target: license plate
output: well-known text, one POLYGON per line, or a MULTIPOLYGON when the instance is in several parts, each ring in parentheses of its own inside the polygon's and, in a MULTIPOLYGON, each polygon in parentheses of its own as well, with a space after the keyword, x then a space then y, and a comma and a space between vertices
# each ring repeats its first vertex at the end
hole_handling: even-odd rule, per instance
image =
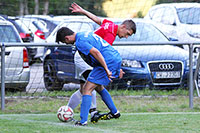
POLYGON ((181 76, 180 72, 178 71, 173 71, 171 72, 154 72, 154 78, 158 79, 167 78, 180 78, 181 76))

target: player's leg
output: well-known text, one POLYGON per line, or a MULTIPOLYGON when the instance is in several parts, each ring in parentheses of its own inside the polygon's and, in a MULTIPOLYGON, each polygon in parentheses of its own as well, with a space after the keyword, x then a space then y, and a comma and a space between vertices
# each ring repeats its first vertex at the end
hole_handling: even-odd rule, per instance
POLYGON ((82 97, 82 95, 79 88, 77 91, 72 94, 67 105, 73 109, 73 110, 80 104, 82 97))
POLYGON ((82 98, 81 109, 80 116, 81 118, 80 123, 77 123, 75 124, 78 125, 76 124, 80 125, 81 122, 82 126, 83 125, 87 124, 87 120, 91 104, 92 98, 91 94, 94 89, 94 87, 95 89, 97 85, 91 82, 87 81, 86 82, 84 86, 81 91, 83 95, 82 98))
POLYGON ((97 91, 98 91, 102 98, 102 99, 107 106, 110 110, 110 112, 105 114, 100 115, 98 116, 98 120, 108 120, 114 118, 119 118, 120 116, 120 112, 119 112, 114 104, 114 103, 108 91, 102 86, 100 86, 97 91))
MULTIPOLYGON (((99 111, 97 110, 96 97, 96 92, 94 89, 92 92, 92 102, 89 112, 91 115, 91 120, 92 118, 95 114, 99 114, 99 111)), ((88 77, 90 72, 92 71, 90 70, 86 70, 88 71, 85 71, 82 75, 85 80, 86 81, 88 77)))
MULTIPOLYGON (((71 96, 67 105, 73 109, 74 110, 80 103, 82 99, 82 95, 80 91, 80 89, 78 90, 71 95, 73 96, 71 96)), ((96 110, 97 105, 96 102, 96 91, 94 91, 96 90, 92 91, 92 102, 90 110, 91 116, 92 117, 95 113, 99 112, 96 110)), ((81 87, 82 85, 84 83, 81 83, 81 87)))

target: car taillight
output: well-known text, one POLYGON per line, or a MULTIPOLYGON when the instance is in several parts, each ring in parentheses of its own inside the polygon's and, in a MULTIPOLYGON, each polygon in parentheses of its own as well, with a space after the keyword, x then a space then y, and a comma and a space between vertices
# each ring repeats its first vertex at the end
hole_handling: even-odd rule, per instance
POLYGON ((20 33, 20 37, 23 38, 25 38, 25 33, 20 33))
POLYGON ((23 50, 23 68, 29 68, 29 64, 28 53, 25 47, 23 50))
POLYGON ((25 33, 20 33, 20 37, 22 38, 31 37, 31 34, 25 33))
POLYGON ((44 32, 43 32, 39 30, 38 29, 35 33, 39 38, 44 39, 45 39, 45 35, 44 32))

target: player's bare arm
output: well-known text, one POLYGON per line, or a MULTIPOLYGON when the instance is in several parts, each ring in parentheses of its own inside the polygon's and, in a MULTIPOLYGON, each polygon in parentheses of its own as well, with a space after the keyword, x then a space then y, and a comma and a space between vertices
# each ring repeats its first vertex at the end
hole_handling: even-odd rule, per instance
POLYGON ((121 69, 120 68, 120 73, 119 77, 120 79, 124 77, 122 76, 126 73, 121 69))
POLYGON ((95 60, 96 58, 105 70, 109 79, 112 81, 111 78, 115 78, 112 76, 112 73, 108 68, 103 56, 102 55, 99 51, 98 49, 97 51, 97 49, 93 47, 90 51, 90 53, 94 56, 95 60))
POLYGON ((96 23, 100 25, 101 25, 102 20, 100 18, 93 14, 84 9, 74 2, 70 5, 72 6, 68 8, 70 9, 72 13, 80 13, 84 15, 85 15, 96 23))

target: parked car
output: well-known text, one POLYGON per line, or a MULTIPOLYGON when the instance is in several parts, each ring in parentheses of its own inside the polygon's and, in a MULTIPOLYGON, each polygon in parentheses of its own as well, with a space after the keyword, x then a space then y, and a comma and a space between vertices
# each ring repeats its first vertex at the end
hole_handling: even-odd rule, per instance
MULTIPOLYGON (((189 60, 189 56, 187 51, 179 47, 170 45, 151 45, 147 46, 113 46, 120 52, 122 59, 122 68, 125 73, 123 78, 121 80, 117 79, 111 84, 111 88, 132 88, 137 89, 146 88, 169 89, 174 89, 180 87, 187 87, 187 78, 189 69, 188 64, 189 60)), ((114 43, 121 42, 128 42, 128 44, 132 42, 157 42, 155 43, 162 42, 169 42, 169 40, 155 27, 153 22, 142 19, 133 19, 136 23, 137 29, 136 34, 131 36, 126 39, 125 38, 121 39, 117 37, 114 43)), ((114 21, 115 23, 119 23, 119 20, 114 21)))
MULTIPOLYGON (((189 56, 187 51, 181 48, 174 46, 167 45, 149 46, 117 46, 113 45, 113 47, 119 51, 122 58, 122 68, 125 72, 123 79, 116 79, 111 83, 110 88, 123 88, 121 89, 129 88, 154 88, 156 87, 162 89, 170 88, 173 89, 177 87, 187 87, 187 78, 189 69, 188 64, 189 56)), ((74 58, 75 48, 67 46, 65 47, 57 47, 47 50, 44 61, 44 78, 45 86, 47 90, 61 90, 64 83, 72 82, 76 83, 78 82, 75 78, 74 58)), ((127 39, 122 39, 116 38, 116 41, 113 43, 120 42, 130 42, 130 44, 133 42, 170 42, 157 28, 152 25, 152 22, 141 19, 134 19, 137 27, 137 31, 135 35, 133 35, 127 39)), ((77 29, 76 22, 71 23, 78 31, 93 30, 93 28, 85 28, 86 26, 83 27, 83 29, 77 29)), ((117 23, 121 23, 123 20, 112 20, 117 23)), ((55 38, 56 32, 54 33, 54 42, 55 38)), ((71 26, 68 27, 72 28, 71 26)))
MULTIPOLYGON (((147 19, 152 20, 156 22, 156 27, 163 32, 169 39, 170 37, 178 39, 178 41, 185 41, 189 42, 200 41, 200 4, 198 3, 169 3, 167 4, 159 4, 154 6, 149 10, 147 14, 144 18, 147 19)), ((188 49, 187 45, 184 49, 188 49)))
POLYGON ((1 15, 1 17, 5 19, 6 20, 7 20, 13 24, 17 30, 20 35, 20 36, 24 43, 25 42, 32 42, 34 38, 33 33, 29 30, 27 26, 20 21, 19 19, 13 16, 1 15))
MULTIPOLYGON (((27 18, 19 17, 19 20, 23 23, 30 29, 33 34, 34 32, 34 38, 33 42, 36 43, 45 43, 45 38, 46 40, 45 33, 48 32, 48 28, 47 30, 46 26, 43 21, 35 20, 36 19, 27 18)), ((42 60, 43 59, 44 51, 44 47, 31 47, 36 50, 34 57, 33 57, 35 60, 38 59, 42 60)))
MULTIPOLYGON (((35 41, 34 40, 34 35, 28 27, 21 21, 19 21, 21 20, 15 17, 7 16, 5 18, 14 25, 18 32, 23 42, 27 43, 35 41)), ((33 64, 32 63, 34 59, 35 54, 36 56, 37 50, 36 48, 27 46, 28 47, 26 47, 28 51, 29 63, 29 64, 33 64)))
POLYGON ((35 22, 38 21, 42 22, 43 26, 44 27, 45 27, 47 32, 45 32, 45 38, 47 38, 50 34, 56 27, 57 25, 63 21, 63 19, 55 18, 53 16, 45 15, 24 15, 23 18, 26 18, 34 20, 35 22))
MULTIPOLYGON (((6 47, 5 50, 5 85, 6 89, 16 90, 25 91, 27 86, 29 82, 30 76, 29 62, 27 49, 24 47, 6 47)), ((23 43, 16 29, 13 24, 8 21, 4 20, 0 20, 0 43, 10 43, 8 42, 17 43, 23 43)), ((1 76, 0 78, 1 80, 1 76)))

